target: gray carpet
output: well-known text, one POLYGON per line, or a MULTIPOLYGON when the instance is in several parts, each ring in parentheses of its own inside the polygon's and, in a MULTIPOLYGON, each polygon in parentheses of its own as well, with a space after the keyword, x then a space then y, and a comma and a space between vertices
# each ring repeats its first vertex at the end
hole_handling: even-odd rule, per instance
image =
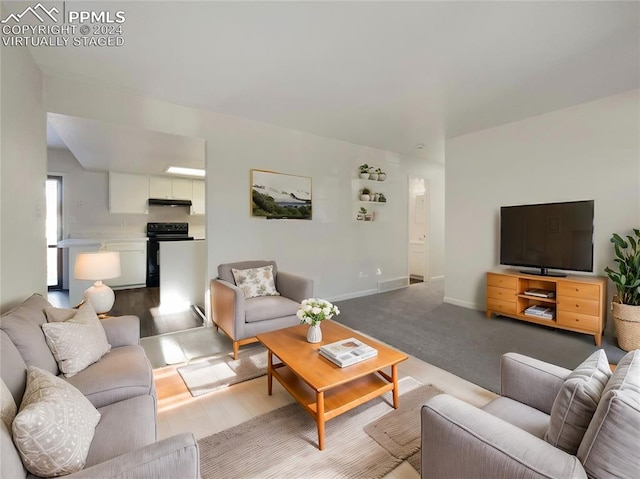
MULTIPOLYGON (((493 316, 489 321, 483 312, 443 303, 444 289, 444 280, 436 280, 428 283, 415 284, 403 289, 344 301, 336 302, 341 312, 334 320, 367 334, 405 352, 497 393, 500 391, 500 356, 507 352, 516 352, 568 368, 573 369, 596 349, 592 336, 554 329, 504 317, 493 316)), ((616 364, 626 352, 617 347, 612 324, 609 320, 602 343, 610 362, 616 364)))

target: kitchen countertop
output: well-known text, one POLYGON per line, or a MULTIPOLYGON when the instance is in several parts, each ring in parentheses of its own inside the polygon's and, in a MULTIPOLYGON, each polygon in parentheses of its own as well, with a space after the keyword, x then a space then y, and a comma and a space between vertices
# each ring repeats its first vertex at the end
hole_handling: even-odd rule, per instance
POLYGON ((59 241, 57 244, 57 248, 64 248, 78 246, 84 246, 99 245, 107 243, 120 243, 143 242, 148 242, 148 237, 134 236, 136 237, 101 238, 71 238, 59 241))

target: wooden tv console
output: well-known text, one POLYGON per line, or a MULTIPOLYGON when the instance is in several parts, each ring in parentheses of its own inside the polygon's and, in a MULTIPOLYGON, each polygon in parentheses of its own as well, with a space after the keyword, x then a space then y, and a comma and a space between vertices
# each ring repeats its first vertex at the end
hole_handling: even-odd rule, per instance
POLYGON ((515 270, 487 272, 486 305, 486 318, 491 318, 492 313, 547 326, 593 335, 597 346, 600 346, 606 318, 607 278, 598 276, 582 276, 552 277, 521 273, 515 270), (546 306, 553 309, 553 318, 549 319, 525 314, 525 309, 534 305, 546 306), (524 293, 536 289, 550 291, 553 297, 540 297, 524 293))

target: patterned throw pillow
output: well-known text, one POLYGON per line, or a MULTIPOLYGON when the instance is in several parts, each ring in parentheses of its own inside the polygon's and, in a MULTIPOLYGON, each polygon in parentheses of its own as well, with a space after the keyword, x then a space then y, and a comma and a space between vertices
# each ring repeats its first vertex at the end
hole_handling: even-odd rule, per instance
POLYGON ((71 377, 97 361, 110 350, 104 329, 90 303, 86 302, 78 310, 49 307, 45 308, 48 323, 43 324, 42 328, 48 345, 58 364, 59 369, 64 373, 65 377, 71 377))
POLYGON ((569 374, 555 399, 551 410, 549 428, 545 436, 546 441, 570 454, 575 455, 595 412, 606 385, 612 373, 604 350, 597 350, 569 374))
POLYGON ((275 286, 275 282, 273 274, 273 265, 263 267, 240 270, 231 268, 237 286, 243 290, 246 299, 263 296, 276 296, 280 295, 275 286))
POLYGON ((18 413, 13 422, 13 439, 27 470, 36 476, 51 477, 69 474, 83 469, 94 434, 101 415, 83 394, 70 384, 47 371, 34 367, 28 369, 26 390, 18 413))

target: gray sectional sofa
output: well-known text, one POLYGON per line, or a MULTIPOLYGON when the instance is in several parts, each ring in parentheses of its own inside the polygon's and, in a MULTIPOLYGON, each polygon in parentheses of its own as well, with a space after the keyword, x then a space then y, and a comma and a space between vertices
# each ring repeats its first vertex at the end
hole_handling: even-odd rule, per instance
MULTIPOLYGON (((135 315, 108 318, 101 321, 111 348, 100 360, 70 378, 61 375, 57 363, 46 342, 41 326, 46 320, 44 309, 50 305, 42 296, 34 295, 29 299, 0 318, 0 374, 19 408, 25 391, 28 366, 34 366, 52 373, 73 385, 97 408, 101 415, 92 440, 84 469, 68 476, 75 478, 199 478, 199 458, 197 444, 193 434, 182 434, 158 442, 156 426, 156 395, 151 367, 143 349, 139 344, 139 320, 135 315)), ((2 468, 0 476, 16 478, 34 477, 21 464, 10 435, 4 428, 1 436, 2 468)))

